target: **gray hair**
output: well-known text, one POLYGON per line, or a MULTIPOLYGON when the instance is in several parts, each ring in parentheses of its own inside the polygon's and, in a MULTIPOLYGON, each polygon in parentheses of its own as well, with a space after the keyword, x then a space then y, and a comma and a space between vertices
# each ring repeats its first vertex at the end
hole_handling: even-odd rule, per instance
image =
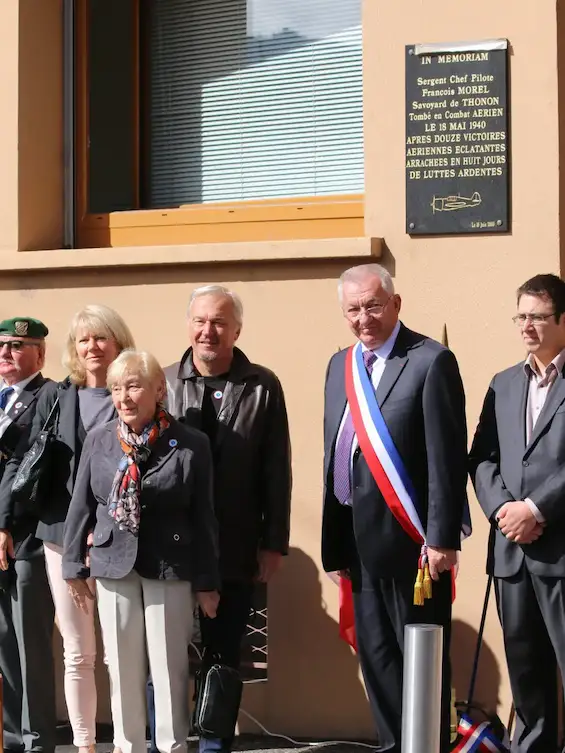
POLYGON ((378 277, 381 282, 383 290, 393 296, 395 292, 394 283, 390 274, 383 266, 375 263, 354 266, 344 271, 340 277, 338 283, 338 295, 340 303, 343 301, 343 287, 344 283, 349 282, 359 283, 369 277, 378 277))
POLYGON ((188 309, 188 314, 195 299, 207 295, 218 296, 228 298, 232 301, 234 316, 238 324, 242 327, 243 321, 243 304, 238 294, 221 285, 213 284, 197 287, 192 292, 189 300, 188 309))
POLYGON ((113 386, 118 385, 128 376, 138 376, 153 384, 156 383, 165 383, 165 375, 163 370, 156 357, 146 351, 137 351, 133 349, 124 349, 111 364, 108 369, 107 376, 107 388, 111 390, 113 386))

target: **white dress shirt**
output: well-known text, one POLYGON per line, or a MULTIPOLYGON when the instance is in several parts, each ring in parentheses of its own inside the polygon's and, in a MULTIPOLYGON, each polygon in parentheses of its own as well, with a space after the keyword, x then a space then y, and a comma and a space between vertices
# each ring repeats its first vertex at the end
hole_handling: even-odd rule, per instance
MULTIPOLYGON (((393 350, 401 325, 398 320, 389 338, 380 346, 371 350, 376 357, 372 370, 371 379, 374 390, 376 392, 385 369, 386 362, 393 350)), ((349 405, 347 402, 345 409, 340 425, 336 439, 336 447, 344 425, 350 413, 349 405)), ((354 457, 358 447, 358 441, 356 435, 354 435, 352 445, 350 467, 350 481, 352 473, 354 457)), ((362 348, 363 352, 371 349, 362 344, 362 348)), ((351 505, 351 499, 346 503, 351 505)), ((353 483, 350 487, 353 488, 353 483)))

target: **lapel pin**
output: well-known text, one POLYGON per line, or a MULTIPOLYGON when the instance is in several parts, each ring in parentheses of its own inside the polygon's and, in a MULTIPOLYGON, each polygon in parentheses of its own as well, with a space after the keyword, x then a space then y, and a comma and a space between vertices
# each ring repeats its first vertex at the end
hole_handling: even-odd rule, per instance
POLYGON ((21 408, 23 404, 21 403, 23 402, 18 402, 15 404, 15 408, 17 409, 21 408))
POLYGON ((222 398, 223 394, 224 393, 220 390, 216 390, 213 394, 213 397, 218 400, 222 398))
POLYGON ((169 446, 172 448, 176 447, 178 443, 176 439, 172 439, 170 440, 169 441, 169 446))

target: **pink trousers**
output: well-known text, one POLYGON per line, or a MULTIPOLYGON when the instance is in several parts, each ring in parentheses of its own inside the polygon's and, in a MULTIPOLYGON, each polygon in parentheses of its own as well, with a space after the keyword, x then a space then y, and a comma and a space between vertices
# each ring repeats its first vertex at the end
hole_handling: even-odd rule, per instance
MULTIPOLYGON (((64 690, 69 719, 73 732, 73 744, 78 747, 95 744, 95 728, 97 704, 95 676, 96 642, 94 620, 95 601, 89 601, 87 612, 74 605, 62 575, 62 547, 46 542, 44 546, 48 578, 53 598, 58 626, 63 639, 64 659, 64 690)), ((88 582, 94 594, 96 593, 93 579, 88 582)))

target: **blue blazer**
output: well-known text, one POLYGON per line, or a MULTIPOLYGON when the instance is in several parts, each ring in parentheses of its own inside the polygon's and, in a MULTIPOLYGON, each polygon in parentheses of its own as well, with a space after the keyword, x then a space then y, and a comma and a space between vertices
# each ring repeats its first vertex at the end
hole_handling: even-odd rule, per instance
MULTIPOLYGON (((376 394, 385 422, 414 486, 429 546, 460 549, 460 533, 466 496, 467 464, 467 440, 464 391, 456 359, 452 352, 438 343, 401 325, 397 339, 385 366, 376 394)), ((360 561, 373 578, 410 577, 416 572, 420 547, 404 531, 391 512, 373 478, 361 451, 357 451, 354 458, 352 488, 352 506, 342 506, 335 497, 333 490, 333 462, 337 433, 346 407, 345 350, 333 355, 326 374, 324 425, 324 506, 322 532, 322 557, 324 568, 328 571, 351 568, 360 561)))

